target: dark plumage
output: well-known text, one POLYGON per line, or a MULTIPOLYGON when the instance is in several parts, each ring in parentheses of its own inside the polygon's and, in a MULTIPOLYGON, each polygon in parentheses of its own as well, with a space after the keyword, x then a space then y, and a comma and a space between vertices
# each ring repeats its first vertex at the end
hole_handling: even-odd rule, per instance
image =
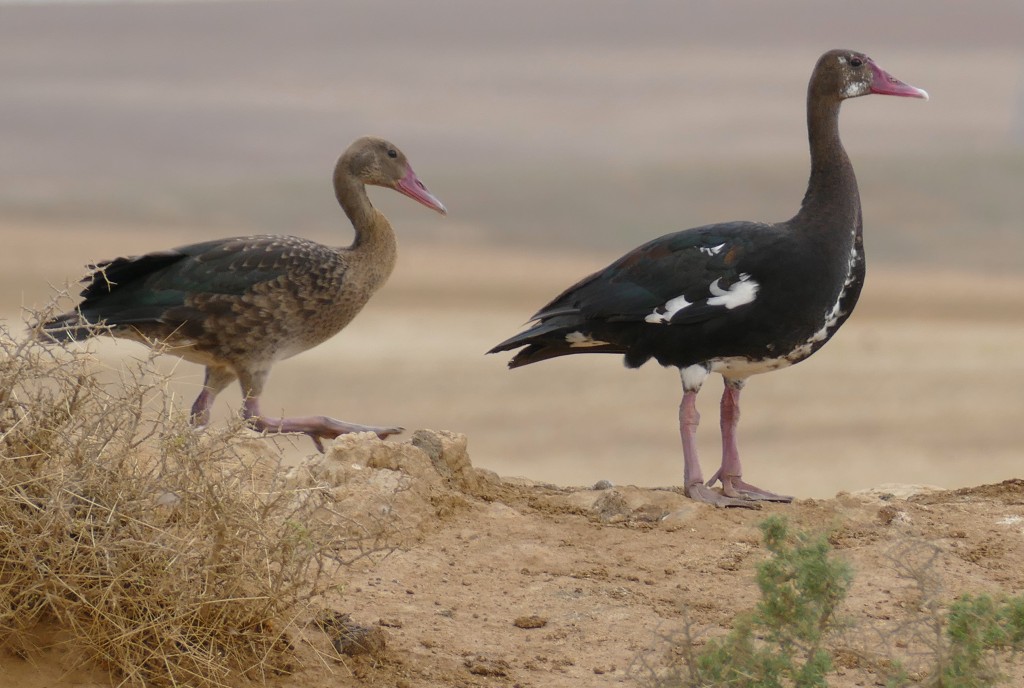
POLYGON ((243 414, 254 428, 268 432, 300 432, 308 434, 322 451, 322 440, 355 431, 373 431, 382 437, 402 431, 397 427, 372 427, 346 423, 327 417, 271 418, 260 415, 259 398, 273 363, 306 350, 330 338, 351 321, 392 272, 396 258, 395 236, 386 218, 370 204, 364 185, 390 187, 441 213, 447 211, 416 177, 405 157, 395 146, 379 138, 368 137, 356 140, 340 158, 334 171, 334 188, 339 202, 357 233, 352 246, 337 249, 294 236, 253 236, 214 240, 134 257, 123 257, 93 265, 77 309, 42 324, 41 337, 58 341, 81 340, 102 332, 156 346, 206 366, 205 386, 192 408, 194 423, 206 424, 215 396, 237 378, 245 396, 243 414))
POLYGON ((627 367, 638 367, 652 358, 664 365, 680 368, 684 391, 680 412, 680 431, 683 443, 685 490, 690 497, 721 506, 747 506, 751 500, 792 501, 744 482, 734 435, 739 416, 739 393, 747 377, 797 363, 817 351, 849 317, 862 289, 865 268, 860 203, 854 172, 838 135, 838 114, 842 100, 871 93, 926 98, 925 92, 895 80, 865 55, 849 50, 832 50, 820 56, 808 86, 807 113, 811 159, 810 183, 798 214, 781 223, 729 222, 690 229, 657 238, 572 286, 533 316, 533 327, 495 346, 491 352, 521 349, 508 364, 512 368, 559 356, 581 353, 623 353, 627 367), (695 405, 696 393, 710 372, 722 373, 726 383, 722 404, 723 466, 705 484, 696 454, 695 433, 699 418, 695 405), (720 478, 722 494, 709 489, 720 478))

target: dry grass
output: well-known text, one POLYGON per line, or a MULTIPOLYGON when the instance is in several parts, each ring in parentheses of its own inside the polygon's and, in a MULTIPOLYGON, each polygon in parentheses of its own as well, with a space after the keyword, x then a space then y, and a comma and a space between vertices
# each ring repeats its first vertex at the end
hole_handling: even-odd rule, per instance
POLYGON ((385 530, 380 524, 352 524, 335 508, 340 492, 332 486, 289 487, 273 460, 247 450, 237 422, 217 431, 195 432, 173 402, 164 378, 154 374, 148 358, 123 367, 119 384, 101 384, 89 356, 21 339, 0 328, 0 644, 31 657, 35 630, 46 625, 59 627, 62 641, 111 672, 124 685, 224 686, 243 676, 259 679, 295 669, 294 632, 314 615, 316 600, 338 583, 337 568, 380 548, 385 530))

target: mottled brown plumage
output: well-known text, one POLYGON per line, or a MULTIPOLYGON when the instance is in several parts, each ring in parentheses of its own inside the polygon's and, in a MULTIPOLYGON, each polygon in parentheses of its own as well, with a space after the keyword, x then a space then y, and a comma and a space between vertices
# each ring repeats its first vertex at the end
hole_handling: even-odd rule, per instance
POLYGON ((446 208, 416 177, 403 154, 395 146, 379 138, 365 137, 354 142, 337 162, 333 183, 338 201, 355 228, 355 241, 347 248, 334 248, 294 236, 252 236, 210 241, 134 257, 119 258, 92 266, 95 271, 84 279, 83 299, 76 309, 42 324, 43 337, 60 341, 80 340, 102 332, 156 346, 206 367, 205 385, 192 408, 194 423, 206 424, 215 396, 237 378, 245 396, 243 414, 256 429, 269 432, 304 432, 322 449, 322 440, 355 431, 372 431, 383 437, 402 431, 397 427, 373 427, 350 424, 327 417, 267 418, 259 412, 259 398, 273 364, 319 344, 346 327, 389 276, 396 262, 396 241, 388 219, 371 205, 364 185, 371 184, 394 189, 443 214, 446 208))

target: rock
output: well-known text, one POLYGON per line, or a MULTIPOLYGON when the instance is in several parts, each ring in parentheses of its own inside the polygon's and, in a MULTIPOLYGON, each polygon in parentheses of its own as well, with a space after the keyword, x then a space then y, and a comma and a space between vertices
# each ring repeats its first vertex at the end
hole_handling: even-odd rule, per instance
POLYGON ((509 518, 517 518, 521 516, 520 512, 513 508, 501 502, 490 502, 485 508, 485 512, 487 516, 494 518, 508 519, 509 518))
POLYGON ((684 506, 669 513, 660 520, 661 527, 668 531, 672 532, 683 528, 692 527, 692 523, 695 518, 700 512, 699 506, 695 502, 684 506))
POLYGON ((491 658, 481 655, 476 655, 464 659, 464 665, 471 674, 482 676, 504 677, 508 676, 511 666, 506 660, 491 658))
POLYGON ((874 487, 849 493, 851 496, 886 501, 893 499, 904 499, 917 495, 944 491, 941 487, 930 485, 889 483, 885 483, 874 487))
POLYGON ((353 623, 349 614, 337 612, 325 612, 316 620, 316 624, 330 637, 334 646, 338 653, 353 657, 361 655, 369 655, 378 659, 386 648, 388 640, 387 632, 379 626, 366 626, 353 623))
POLYGON ((475 491, 480 481, 470 461, 467 449, 468 441, 465 435, 446 431, 439 431, 423 429, 414 432, 410 441, 411 445, 426 454, 438 475, 447 482, 469 492, 475 491))
POLYGON ((659 522, 670 513, 661 506, 652 503, 648 503, 642 505, 634 510, 632 514, 632 518, 637 521, 654 523, 659 522))
POLYGON ((563 497, 572 506, 592 513, 601 521, 607 523, 619 523, 624 521, 657 523, 676 512, 688 512, 694 503, 676 491, 640 488, 630 486, 603 489, 577 490, 563 497))
POLYGON ((338 461, 351 466, 365 467, 374 461, 374 453, 381 457, 387 450, 386 444, 374 434, 368 433, 354 433, 343 435, 331 442, 327 449, 326 457, 334 461, 338 461))
POLYGON ((345 434, 333 441, 324 455, 312 456, 288 473, 288 485, 299 489, 328 488, 334 500, 345 507, 342 511, 324 510, 325 518, 341 518, 343 528, 357 528, 368 516, 371 520, 367 525, 375 527, 388 526, 396 537, 416 539, 442 515, 466 504, 463 492, 437 469, 444 466, 448 476, 474 476, 463 441, 451 433, 420 431, 419 435, 434 439, 433 445, 422 443, 435 451, 436 461, 424 450, 410 442, 385 442, 372 433, 345 434))
POLYGON ((360 467, 398 471, 419 480, 424 480, 438 485, 441 478, 431 460, 424 451, 410 443, 393 443, 382 440, 372 433, 354 433, 341 436, 332 443, 326 456, 329 460, 344 464, 353 469, 360 467))
POLYGON ((498 487, 502 485, 503 481, 502 477, 496 472, 489 469, 479 468, 475 468, 474 471, 478 479, 480 487, 498 487))
POLYGON ((620 522, 628 518, 631 511, 626 499, 617 491, 609 491, 603 493, 593 504, 591 509, 602 522, 620 522))
POLYGON ((538 615, 531 615, 518 617, 513 621, 513 625, 522 629, 532 629, 541 628, 547 625, 548 621, 547 619, 538 615))
POLYGON ((511 487, 530 488, 546 488, 558 491, 559 487, 553 484, 520 476, 504 476, 500 478, 500 482, 511 487))
POLYGON ((912 519, 907 511, 901 510, 890 504, 887 504, 878 510, 876 518, 879 523, 886 526, 893 525, 903 525, 911 523, 912 519))
POLYGON ((366 484, 371 487, 376 489, 383 493, 395 493, 405 488, 408 484, 408 476, 401 471, 389 469, 380 469, 373 471, 367 471, 367 477, 366 484))

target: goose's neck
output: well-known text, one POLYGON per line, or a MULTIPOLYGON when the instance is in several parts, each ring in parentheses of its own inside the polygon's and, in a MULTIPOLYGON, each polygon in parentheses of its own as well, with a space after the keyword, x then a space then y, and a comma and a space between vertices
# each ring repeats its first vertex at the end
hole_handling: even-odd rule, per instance
POLYGON ((368 264, 375 276, 382 282, 390 275, 397 257, 397 245, 394 233, 390 224, 386 217, 372 205, 366 191, 365 185, 350 175, 337 173, 334 180, 335 193, 338 201, 354 228, 355 236, 352 244, 344 250, 353 257, 368 264))
POLYGON ((811 163, 811 170, 807 190, 795 220, 803 219, 816 225, 829 217, 836 226, 840 223, 860 229, 860 208, 859 193, 853 167, 840 139, 838 123, 840 100, 809 97, 807 108, 807 118, 811 163))

